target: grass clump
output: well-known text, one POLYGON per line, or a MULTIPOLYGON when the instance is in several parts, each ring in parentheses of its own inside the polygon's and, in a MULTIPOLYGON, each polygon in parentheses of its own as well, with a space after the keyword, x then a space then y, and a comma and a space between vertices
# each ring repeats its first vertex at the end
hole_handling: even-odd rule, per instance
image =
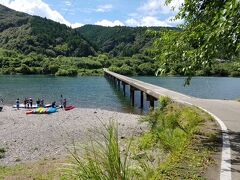
POLYGON ((74 159, 73 163, 67 164, 66 169, 66 176, 71 179, 110 179, 108 180, 120 179, 122 180, 131 179, 132 175, 129 169, 128 156, 129 158, 129 144, 126 148, 122 154, 118 138, 118 131, 117 124, 112 120, 105 128, 106 132, 100 132, 97 137, 101 139, 91 139, 91 143, 84 147, 83 148, 82 155, 78 155, 77 152, 72 153, 72 156, 74 159))
POLYGON ((142 121, 148 122, 150 127, 150 132, 144 135, 145 136, 153 138, 150 142, 155 141, 152 145, 157 144, 161 145, 164 150, 173 152, 174 151, 178 151, 185 147, 185 146, 189 144, 190 140, 199 129, 199 125, 205 121, 205 118, 199 114, 196 109, 178 104, 174 103, 167 97, 162 97, 164 98, 160 98, 160 108, 150 113, 149 115, 142 119, 142 121))

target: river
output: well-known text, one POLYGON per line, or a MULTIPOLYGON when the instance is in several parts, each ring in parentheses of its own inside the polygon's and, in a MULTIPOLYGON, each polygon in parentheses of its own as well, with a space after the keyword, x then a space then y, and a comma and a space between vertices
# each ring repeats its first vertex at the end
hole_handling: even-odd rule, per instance
MULTIPOLYGON (((99 108, 117 111, 130 112, 139 112, 138 108, 132 108, 131 109, 129 98, 124 97, 121 91, 119 91, 116 87, 103 77, 61 77, 38 75, 32 75, 28 76, 20 75, 0 75, 0 97, 4 99, 4 103, 10 105, 14 104, 17 98, 23 99, 26 97, 31 97, 36 100, 36 98, 44 98, 46 102, 50 102, 55 101, 59 102, 61 93, 67 99, 69 104, 75 105, 79 107, 90 108, 99 108)), ((184 77, 133 77, 135 78, 150 83, 174 90, 188 95, 203 98, 226 99, 236 99, 240 97, 240 78, 204 77, 194 77, 191 82, 190 86, 183 87, 185 79, 184 77)), ((136 93, 136 107, 139 105, 138 99, 139 93, 136 93)), ((145 102, 145 107, 147 107, 149 103, 145 102)))

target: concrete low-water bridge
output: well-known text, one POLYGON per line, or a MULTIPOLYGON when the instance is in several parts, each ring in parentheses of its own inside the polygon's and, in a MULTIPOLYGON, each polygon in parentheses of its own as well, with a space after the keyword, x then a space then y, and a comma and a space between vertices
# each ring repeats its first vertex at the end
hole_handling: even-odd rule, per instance
POLYGON ((104 69, 104 73, 106 78, 112 79, 120 88, 121 85, 125 96, 126 92, 126 85, 130 86, 130 97, 132 105, 134 105, 135 99, 135 91, 140 91, 140 107, 143 108, 144 102, 144 95, 146 95, 148 101, 150 101, 150 106, 154 108, 154 102, 159 99, 160 96, 166 96, 170 97, 174 101, 198 107, 203 110, 210 114, 219 124, 221 128, 222 132, 222 147, 221 164, 220 175, 215 179, 226 180, 240 180, 240 102, 229 100, 203 99, 193 97, 189 96, 158 86, 147 83, 128 77, 112 72, 107 69, 104 69))

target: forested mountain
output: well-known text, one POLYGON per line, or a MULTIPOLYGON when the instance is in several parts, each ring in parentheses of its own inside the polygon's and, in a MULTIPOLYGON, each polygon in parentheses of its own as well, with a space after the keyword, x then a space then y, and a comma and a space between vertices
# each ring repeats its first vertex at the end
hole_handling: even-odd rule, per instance
POLYGON ((38 54, 42 54, 54 57, 59 55, 70 56, 84 56, 95 55, 96 53, 94 49, 87 41, 83 39, 79 32, 65 25, 43 18, 36 16, 30 16, 30 15, 12 10, 4 6, 0 5, 0 47, 6 49, 15 49, 21 53, 28 54, 34 52, 38 54))
POLYGON ((121 26, 113 27, 106 27, 94 25, 86 25, 77 29, 73 29, 64 25, 45 18, 43 18, 36 16, 32 16, 25 13, 14 11, 4 6, 0 5, 0 48, 9 49, 13 49, 25 54, 29 54, 33 52, 51 57, 55 57, 59 55, 68 56, 77 56, 79 57, 92 55, 96 55, 96 50, 100 53, 108 53, 112 56, 126 56, 130 57, 135 54, 144 53, 145 49, 149 47, 152 44, 153 38, 147 35, 146 32, 149 29, 160 31, 170 29, 174 29, 176 28, 154 27, 149 28, 145 27, 119 27, 121 26))
POLYGON ((107 27, 95 25, 86 25, 77 29, 81 34, 82 34, 84 38, 91 42, 98 51, 103 52, 109 53, 113 56, 131 56, 135 54, 141 53, 152 44, 153 38, 147 35, 146 32, 149 29, 157 31, 173 29, 177 29, 175 28, 161 27, 127 27, 119 26, 111 27, 107 27))

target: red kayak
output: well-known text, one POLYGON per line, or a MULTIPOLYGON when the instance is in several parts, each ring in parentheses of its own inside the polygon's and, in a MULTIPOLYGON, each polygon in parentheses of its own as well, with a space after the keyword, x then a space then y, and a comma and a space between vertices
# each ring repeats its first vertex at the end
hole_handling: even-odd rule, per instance
POLYGON ((71 110, 75 108, 76 107, 71 105, 69 106, 68 106, 64 108, 66 110, 64 111, 68 111, 71 110))

